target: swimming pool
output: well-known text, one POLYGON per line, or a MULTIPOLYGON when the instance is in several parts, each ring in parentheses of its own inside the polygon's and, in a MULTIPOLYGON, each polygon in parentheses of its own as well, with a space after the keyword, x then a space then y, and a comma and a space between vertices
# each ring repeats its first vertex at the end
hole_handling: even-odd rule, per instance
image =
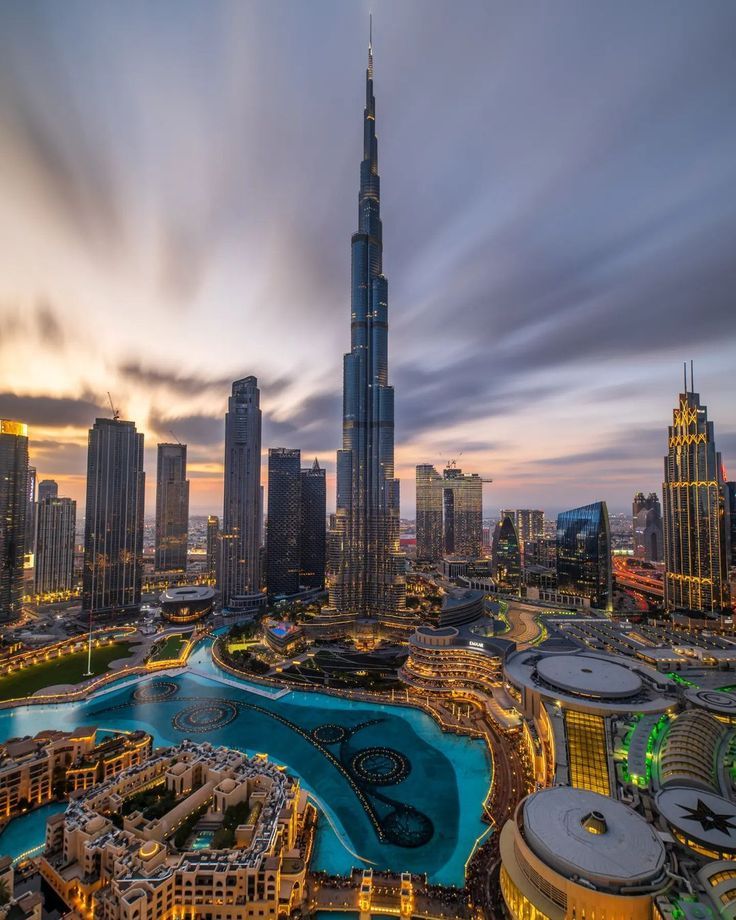
POLYGON ((212 831, 200 831, 195 836, 190 845, 191 850, 195 851, 199 851, 210 848, 213 840, 214 834, 212 831))
POLYGON ((79 725, 93 725, 106 729, 147 729, 157 745, 177 743, 185 737, 234 747, 252 753, 263 752, 301 778, 302 784, 325 814, 319 822, 312 867, 334 873, 348 873, 353 866, 427 873, 432 882, 461 885, 464 878, 464 865, 475 841, 488 827, 480 820, 490 778, 490 763, 485 745, 480 741, 445 733, 423 712, 407 707, 358 702, 323 694, 293 691, 277 699, 252 692, 260 687, 228 678, 228 685, 218 682, 207 644, 197 650, 190 663, 200 674, 187 673, 164 679, 176 689, 163 699, 147 700, 141 690, 155 686, 155 676, 136 687, 125 686, 81 703, 34 706, 0 711, 0 739, 37 732, 50 726, 68 730, 79 725), (356 780, 369 804, 365 808, 356 792, 356 780))

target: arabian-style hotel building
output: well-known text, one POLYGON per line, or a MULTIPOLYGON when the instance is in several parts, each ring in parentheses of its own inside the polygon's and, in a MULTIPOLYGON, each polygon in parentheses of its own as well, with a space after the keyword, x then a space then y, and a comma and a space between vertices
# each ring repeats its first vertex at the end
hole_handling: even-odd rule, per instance
POLYGON ((262 756, 251 758, 236 750, 185 741, 177 747, 161 749, 146 761, 93 788, 71 802, 65 813, 54 816, 47 824, 46 847, 41 860, 41 875, 61 899, 84 920, 172 920, 185 917, 213 920, 241 920, 289 915, 302 903, 306 873, 302 832, 308 807, 298 782, 262 756), (189 843, 200 818, 211 828, 220 825, 229 808, 244 807, 245 821, 234 829, 234 847, 226 849, 195 848, 189 843), (146 818, 141 811, 133 811, 120 818, 125 801, 140 791, 163 785, 175 798, 175 805, 161 817, 146 818), (192 826, 182 847, 176 847, 176 831, 192 826))
POLYGON ((13 738, 0 745, 0 817, 11 817, 30 807, 41 805, 52 800, 60 789, 72 793, 89 788, 128 768, 141 764, 151 753, 152 740, 150 735, 140 730, 106 739, 97 744, 97 728, 81 727, 71 732, 52 730, 40 732, 34 737, 13 738))

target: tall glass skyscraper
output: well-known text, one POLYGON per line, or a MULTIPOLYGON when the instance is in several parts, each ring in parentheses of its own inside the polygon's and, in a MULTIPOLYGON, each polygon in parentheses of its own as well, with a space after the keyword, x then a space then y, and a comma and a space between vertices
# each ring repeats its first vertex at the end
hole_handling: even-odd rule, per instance
POLYGON ((387 280, 382 271, 382 229, 380 217, 380 182, 378 173, 375 100, 373 93, 373 53, 369 43, 366 79, 366 103, 363 120, 363 157, 360 168, 358 230, 351 238, 351 349, 344 359, 343 424, 342 448, 337 452, 337 498, 329 577, 330 607, 337 612, 360 618, 392 619, 405 613, 405 586, 404 563, 399 546, 399 482, 394 477, 394 391, 388 382, 388 301, 387 280))
POLYGON ((720 454, 716 451, 713 423, 708 421, 706 407, 700 404, 700 397, 685 380, 685 388, 673 413, 673 423, 669 428, 668 453, 664 460, 663 500, 665 560, 665 604, 668 610, 691 610, 703 612, 719 612, 728 606, 729 600, 725 485, 720 454))
POLYGON ((271 448, 268 453, 268 506, 266 540, 266 582, 269 596, 292 595, 298 593, 301 558, 301 458, 299 449, 271 448))
POLYGON ((158 445, 157 461, 156 516, 155 545, 155 567, 157 571, 186 571, 187 563, 189 500, 189 482, 186 477, 187 446, 179 443, 163 443, 158 445))
POLYGON ((143 434, 138 433, 133 421, 122 421, 117 418, 98 418, 89 432, 85 521, 85 541, 82 609, 91 613, 105 614, 137 609, 140 604, 142 568, 145 474, 143 468, 143 434))
POLYGON ((220 529, 220 518, 214 515, 210 515, 207 520, 206 543, 206 558, 207 572, 210 577, 215 577, 218 566, 217 558, 218 548, 218 540, 220 529))
POLYGON ((230 606, 234 598, 257 593, 261 587, 261 485, 260 481, 262 416, 260 408, 260 393, 255 376, 248 376, 233 383, 225 420, 224 507, 220 542, 221 554, 219 576, 223 607, 230 606))
POLYGON ((516 526, 512 517, 507 514, 499 522, 494 535, 492 557, 493 573, 500 591, 507 593, 519 593, 521 581, 521 551, 520 542, 516 526))
POLYGON ((0 621, 6 621, 20 615, 22 607, 23 587, 23 573, 28 502, 28 432, 25 423, 0 419, 0 621))
POLYGON ((326 471, 320 467, 316 457, 312 466, 301 470, 301 545, 300 582, 306 587, 323 589, 325 578, 326 550, 326 471))
POLYGON ((44 594, 71 591, 74 586, 73 578, 76 513, 76 502, 70 498, 45 497, 37 504, 37 544, 34 579, 34 590, 36 594, 44 594))
POLYGON ((482 540, 483 536, 482 515, 483 483, 491 481, 474 474, 466 474, 452 462, 446 467, 441 476, 432 465, 424 464, 416 466, 416 507, 417 561, 436 561, 444 555, 456 555, 478 560, 483 554, 482 540))
POLYGON ((610 530, 606 502, 598 502, 560 513, 557 518, 557 574, 558 588, 561 593, 587 598, 593 608, 610 609, 612 604, 612 574, 610 530))

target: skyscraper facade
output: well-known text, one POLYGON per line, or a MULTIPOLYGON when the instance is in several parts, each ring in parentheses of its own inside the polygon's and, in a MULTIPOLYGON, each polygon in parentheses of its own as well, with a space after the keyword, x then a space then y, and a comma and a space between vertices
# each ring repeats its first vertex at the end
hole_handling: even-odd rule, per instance
POLYGON ((163 443, 158 445, 157 461, 156 510, 155 548, 155 569, 162 572, 173 571, 186 572, 187 563, 188 524, 189 510, 189 483, 186 477, 187 457, 187 446, 179 443, 163 443))
POLYGON ((326 554, 326 472, 315 459, 312 466, 301 470, 301 547, 300 582, 304 587, 323 589, 325 580, 326 554))
POLYGON ((476 559, 483 555, 482 499, 482 484, 489 481, 476 474, 467 474, 453 464, 448 464, 441 476, 432 465, 423 464, 416 467, 416 494, 417 560, 434 562, 446 555, 456 555, 476 559))
POLYGON ((417 561, 432 562, 439 560, 444 554, 442 478, 432 464, 418 464, 416 468, 416 555, 417 561))
POLYGON ((29 465, 27 477, 27 503, 25 533, 25 547, 24 551, 26 555, 35 553, 36 531, 36 493, 37 471, 35 467, 29 465))
POLYGON ((606 502, 598 502, 560 513, 557 518, 557 576, 558 590, 562 593, 589 599, 592 607, 609 610, 612 604, 612 574, 610 530, 606 502))
POLYGON ((298 594, 301 559, 301 463, 299 449, 273 448, 268 451, 268 493, 266 543, 266 577, 267 589, 270 596, 298 594))
POLYGON ((365 107, 363 121, 363 157, 360 168, 358 228, 351 241, 351 349, 344 359, 343 424, 342 448, 337 452, 337 480, 336 525, 330 569, 330 607, 339 613, 377 618, 402 616, 406 612, 404 562, 399 545, 399 482, 394 476, 394 391, 388 381, 388 301, 387 280, 382 271, 382 229, 380 217, 380 182, 378 171, 375 100, 373 93, 373 53, 369 43, 365 107))
POLYGON ((137 609, 140 605, 141 591, 145 475, 143 467, 143 435, 138 433, 132 421, 116 419, 98 418, 89 432, 88 447, 83 588, 82 608, 90 613, 107 614, 137 609))
POLYGON ((708 421, 707 408, 700 403, 700 397, 685 380, 685 388, 673 413, 673 423, 669 428, 668 453, 665 458, 663 491, 665 566, 665 604, 668 610, 682 609, 703 612, 719 612, 729 604, 728 567, 728 541, 725 504, 725 486, 720 454, 716 450, 713 423, 708 421))
POLYGON ((498 524, 494 536, 492 556, 493 574, 500 592, 519 594, 521 579, 521 548, 516 526, 513 519, 510 515, 505 515, 498 524))
POLYGON ((538 540, 544 537, 544 511, 537 509, 516 509, 515 522, 520 543, 522 550, 527 543, 538 540))
POLYGON ((728 516, 728 526, 730 538, 730 566, 736 566, 736 482, 729 480, 726 484, 726 493, 728 516))
POLYGON ((225 420, 224 493, 223 526, 221 545, 226 547, 225 557, 221 561, 221 588, 223 606, 228 607, 235 597, 257 593, 261 588, 261 565, 260 554, 262 505, 260 476, 262 416, 260 406, 260 393, 255 376, 248 376, 233 383, 225 420))
POLYGON ((207 521, 206 544, 206 562, 207 572, 210 578, 216 577, 217 569, 218 547, 218 540, 220 529, 220 521, 218 516, 210 515, 207 521))
POLYGON ((20 615, 22 608, 23 586, 23 575, 28 497, 27 487, 28 467, 28 433, 26 424, 15 421, 0 419, 0 621, 12 619, 20 615))
POLYGON ((38 502, 37 511, 37 544, 34 579, 34 592, 40 594, 70 592, 74 586, 73 578, 76 513, 76 502, 69 498, 45 497, 38 502))
POLYGON ((659 500, 655 492, 650 493, 646 496, 641 491, 634 496, 632 506, 632 526, 634 557, 652 562, 660 562, 663 558, 663 530, 661 508, 659 500))
POLYGON ((45 498, 54 498, 58 497, 58 483, 53 480, 46 479, 40 481, 38 485, 38 503, 42 502, 45 498))

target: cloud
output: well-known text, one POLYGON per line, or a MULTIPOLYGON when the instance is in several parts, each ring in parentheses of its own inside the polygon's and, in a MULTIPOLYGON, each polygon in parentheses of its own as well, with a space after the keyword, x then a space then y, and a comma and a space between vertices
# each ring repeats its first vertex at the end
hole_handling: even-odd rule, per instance
POLYGON ((91 427, 96 417, 109 415, 108 411, 88 399, 79 399, 63 397, 35 396, 25 396, 8 392, 0 393, 0 416, 22 421, 32 426, 47 428, 61 428, 69 426, 80 427, 91 427))
POLYGON ((153 413, 149 417, 148 426, 159 438, 165 441, 171 441, 172 435, 183 443, 197 445, 217 445, 222 444, 224 437, 224 417, 217 417, 205 415, 173 416, 163 416, 153 413))
POLYGON ((38 440, 30 439, 30 462, 37 467, 39 478, 48 478, 54 476, 60 476, 67 477, 84 475, 86 470, 87 452, 87 446, 64 441, 38 440))

